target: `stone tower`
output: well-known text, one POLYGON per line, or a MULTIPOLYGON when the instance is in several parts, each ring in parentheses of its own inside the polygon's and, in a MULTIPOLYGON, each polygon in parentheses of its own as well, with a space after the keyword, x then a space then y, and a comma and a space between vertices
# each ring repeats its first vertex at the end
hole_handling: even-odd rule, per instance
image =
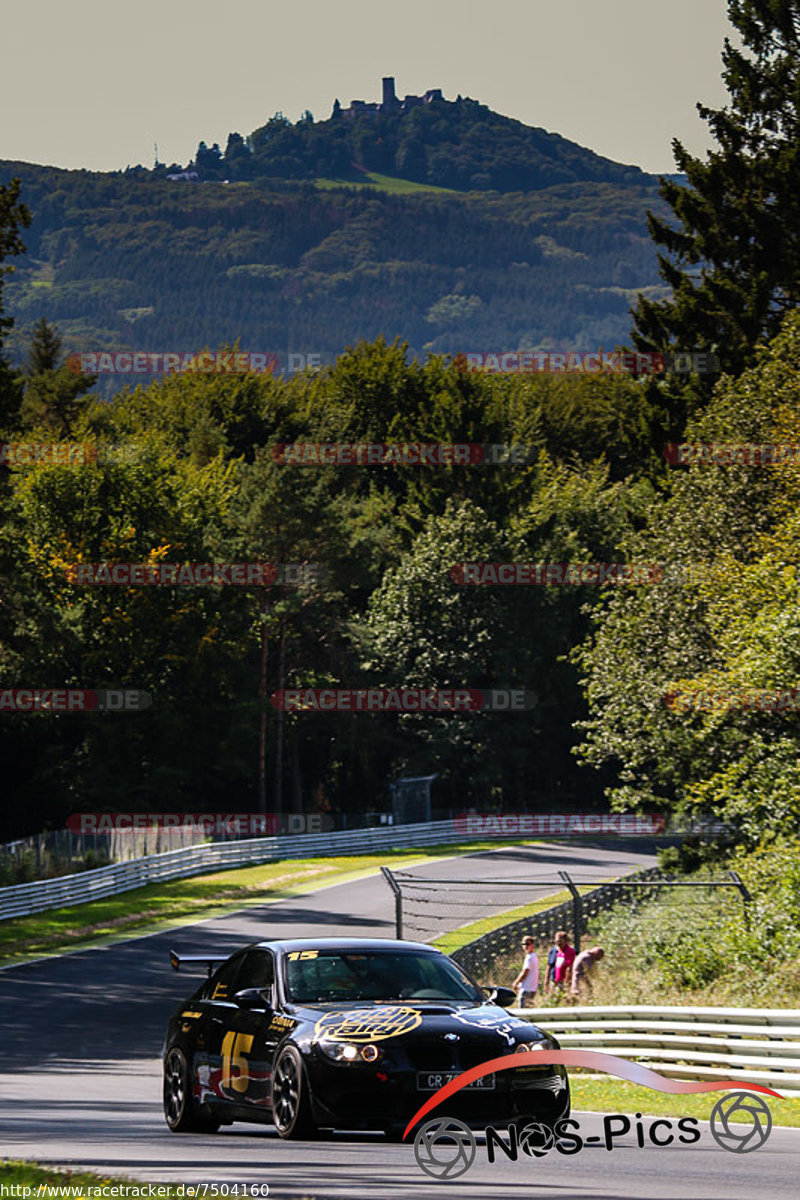
POLYGON ((385 110, 393 108, 397 106, 398 102, 395 92, 395 77, 382 77, 382 108, 385 110))

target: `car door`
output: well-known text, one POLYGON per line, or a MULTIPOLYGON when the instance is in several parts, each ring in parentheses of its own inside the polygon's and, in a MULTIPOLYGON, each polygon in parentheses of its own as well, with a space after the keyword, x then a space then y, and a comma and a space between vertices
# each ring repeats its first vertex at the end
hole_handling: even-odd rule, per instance
POLYGON ((255 948, 245 952, 235 979, 236 993, 247 989, 260 991, 264 1000, 264 1008, 249 1008, 236 1006, 235 1012, 223 1013, 227 1023, 221 1043, 223 1071, 222 1088, 228 1098, 239 1106, 267 1109, 270 1103, 272 1066, 275 1049, 293 1023, 275 1012, 277 1002, 275 960, 273 953, 269 949, 255 948))
POLYGON ((239 1009, 233 1000, 245 952, 241 951, 227 960, 209 979, 200 998, 192 1004, 200 1017, 196 1028, 192 1072, 194 1094, 197 1103, 227 1104, 233 1097, 228 1081, 231 1073, 232 1056, 228 1053, 233 1047, 225 1037, 232 1028, 235 1032, 239 1009), (229 1059, 226 1064, 226 1053, 229 1059))

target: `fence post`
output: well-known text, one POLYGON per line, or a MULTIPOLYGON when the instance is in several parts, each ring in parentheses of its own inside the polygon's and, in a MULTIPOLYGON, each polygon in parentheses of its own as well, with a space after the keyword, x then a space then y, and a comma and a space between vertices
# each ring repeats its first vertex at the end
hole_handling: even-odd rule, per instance
POLYGON ((385 866, 381 866, 380 870, 384 878, 394 893, 395 899, 395 911, 396 939, 401 940, 403 936, 402 897, 402 892, 393 875, 389 868, 385 866))
POLYGON ((749 891, 737 872, 733 870, 729 870, 729 875, 732 880, 737 886, 743 898, 745 928, 750 928, 750 905, 752 898, 749 891))
POLYGON ((558 873, 568 888, 572 896, 573 918, 575 950, 577 955, 580 951, 581 937, 583 918, 583 914, 581 898, 578 890, 568 873, 560 870, 558 873))

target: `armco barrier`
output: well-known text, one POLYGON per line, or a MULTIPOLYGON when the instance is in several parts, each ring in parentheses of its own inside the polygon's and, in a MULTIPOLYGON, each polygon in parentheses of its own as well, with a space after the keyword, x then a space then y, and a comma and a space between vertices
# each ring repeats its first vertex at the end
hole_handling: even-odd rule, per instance
POLYGON ((57 878, 0 888, 0 920, 83 903, 154 883, 233 867, 288 859, 419 847, 465 842, 463 833, 456 831, 451 820, 436 822, 327 833, 252 839, 202 845, 163 853, 57 878))
POLYGON ((601 1050, 622 1058, 635 1060, 667 1076, 705 1080, 731 1078, 772 1087, 786 1097, 800 1097, 800 1010, 694 1007, 610 1006, 567 1006, 552 1008, 512 1010, 516 1017, 533 1021, 555 1036, 563 1048, 601 1050))

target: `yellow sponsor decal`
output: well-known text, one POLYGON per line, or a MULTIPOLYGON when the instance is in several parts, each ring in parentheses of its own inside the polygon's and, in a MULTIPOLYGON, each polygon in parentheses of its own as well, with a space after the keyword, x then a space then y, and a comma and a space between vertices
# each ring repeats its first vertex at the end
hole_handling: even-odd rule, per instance
POLYGON ((382 1006, 378 1008, 370 1008, 351 1010, 344 1013, 329 1013, 319 1019, 315 1026, 315 1036, 324 1038, 350 1041, 356 1043, 369 1043, 405 1034, 418 1027, 423 1019, 420 1011, 406 1006, 382 1006))
POLYGON ((279 1015, 275 1015, 272 1020, 269 1027, 271 1029, 292 1029, 296 1027, 297 1021, 285 1016, 279 1015))
POLYGON ((220 982, 218 982, 211 997, 212 1000, 217 999, 226 999, 227 993, 227 984, 220 982))
POLYGON ((180 1015, 184 1018, 200 1018, 203 1014, 199 1011, 185 1011, 180 1015))
POLYGON ((232 1031, 225 1034, 222 1044, 222 1055, 223 1063, 220 1090, 231 1088, 237 1092, 242 1093, 246 1092, 250 1081, 246 1056, 250 1050, 254 1039, 253 1035, 232 1031), (233 1076, 232 1071, 234 1067, 238 1070, 238 1074, 233 1076))

